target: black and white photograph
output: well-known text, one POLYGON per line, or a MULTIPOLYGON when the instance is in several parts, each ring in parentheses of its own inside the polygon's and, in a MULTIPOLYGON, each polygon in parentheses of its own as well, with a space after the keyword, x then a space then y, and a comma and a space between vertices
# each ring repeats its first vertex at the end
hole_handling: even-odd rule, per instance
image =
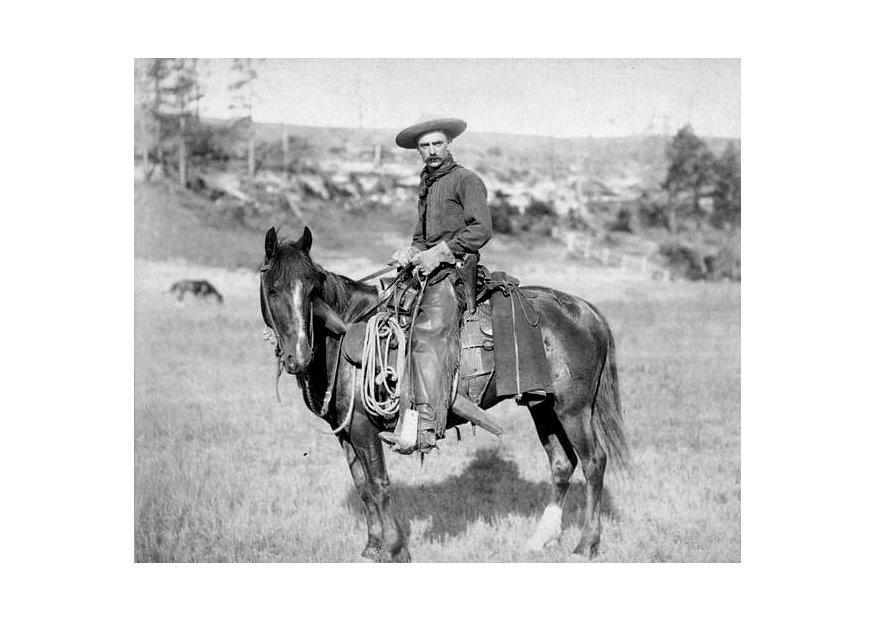
POLYGON ((134 62, 134 558, 136 562, 734 563, 741 562, 741 59, 400 59, 136 58, 134 62))
POLYGON ((875 219, 864 189, 871 168, 870 19, 854 4, 650 2, 516 4, 193 2, 91 3, 11 5, 4 40, 4 353, 3 448, 4 616, 19 618, 494 618, 865 618, 870 552, 871 356, 871 236, 875 219))

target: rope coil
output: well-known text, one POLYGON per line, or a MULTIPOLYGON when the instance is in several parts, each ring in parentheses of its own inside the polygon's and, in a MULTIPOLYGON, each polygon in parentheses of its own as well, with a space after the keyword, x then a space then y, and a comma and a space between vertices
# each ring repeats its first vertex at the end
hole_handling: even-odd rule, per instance
POLYGON ((392 419, 398 414, 401 390, 404 374, 407 343, 406 335, 397 318, 385 310, 374 315, 367 321, 362 356, 362 380, 360 386, 361 400, 368 411, 387 419, 392 419), (394 342, 397 353, 396 360, 398 368, 390 364, 389 356, 394 342))

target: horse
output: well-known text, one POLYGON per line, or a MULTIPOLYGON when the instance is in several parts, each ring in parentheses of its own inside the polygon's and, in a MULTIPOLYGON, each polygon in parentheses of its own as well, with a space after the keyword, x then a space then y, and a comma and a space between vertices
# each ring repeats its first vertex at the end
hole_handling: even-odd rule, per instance
POLYGON ((192 294, 194 297, 205 299, 212 295, 220 305, 224 302, 223 297, 215 287, 207 280, 186 280, 175 281, 168 292, 176 294, 177 301, 181 302, 187 292, 192 294))
MULTIPOLYGON (((310 254, 313 238, 308 226, 297 241, 280 241, 273 226, 265 234, 260 296, 264 323, 276 333, 277 383, 283 370, 296 377, 307 407, 329 423, 341 445, 364 510, 368 537, 361 556, 376 561, 406 562, 411 559, 404 531, 393 511, 383 445, 378 437, 379 423, 368 414, 357 395, 356 382, 361 370, 344 360, 339 347, 348 322, 371 307, 378 298, 377 288, 328 271, 313 261, 310 254)), ((591 559, 598 554, 601 534, 600 506, 607 461, 626 469, 629 455, 621 411, 614 338, 605 318, 592 304, 562 292, 539 286, 522 286, 541 318, 541 328, 555 393, 544 401, 527 404, 541 444, 548 458, 552 483, 550 499, 525 550, 536 552, 561 536, 562 513, 572 474, 579 462, 586 480, 582 535, 574 552, 591 559)), ((488 408, 498 403, 494 386, 488 387, 480 407, 488 408)))

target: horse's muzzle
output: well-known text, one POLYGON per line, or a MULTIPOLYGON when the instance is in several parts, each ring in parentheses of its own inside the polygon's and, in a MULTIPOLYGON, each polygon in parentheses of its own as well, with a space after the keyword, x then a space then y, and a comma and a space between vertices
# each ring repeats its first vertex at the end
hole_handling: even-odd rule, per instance
POLYGON ((283 367, 288 374, 299 374, 306 371, 313 361, 313 355, 312 351, 308 351, 302 358, 296 359, 293 355, 289 354, 283 355, 281 358, 281 362, 283 367))

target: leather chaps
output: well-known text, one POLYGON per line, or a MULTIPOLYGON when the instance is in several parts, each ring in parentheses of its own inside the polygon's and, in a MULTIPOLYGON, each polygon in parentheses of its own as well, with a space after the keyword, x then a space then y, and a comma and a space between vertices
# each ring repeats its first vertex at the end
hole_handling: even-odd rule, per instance
POLYGON ((411 387, 413 405, 419 412, 419 429, 434 428, 438 439, 444 435, 448 410, 451 404, 453 384, 460 354, 460 332, 461 308, 451 278, 447 277, 436 283, 427 285, 411 333, 411 387))

